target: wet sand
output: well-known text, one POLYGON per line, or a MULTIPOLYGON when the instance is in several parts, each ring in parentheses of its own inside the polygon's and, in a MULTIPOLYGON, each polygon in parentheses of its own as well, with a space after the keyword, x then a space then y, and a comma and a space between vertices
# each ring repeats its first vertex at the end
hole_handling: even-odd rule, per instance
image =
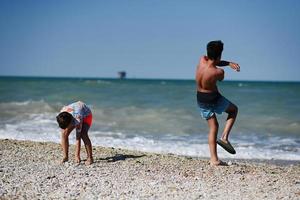
POLYGON ((10 140, 0 140, 0 199, 300 199, 300 164, 296 162, 289 162, 278 164, 274 162, 257 162, 249 160, 242 160, 232 161, 229 166, 218 167, 210 166, 207 159, 203 159, 165 154, 157 154, 113 148, 93 147, 95 163, 89 166, 84 166, 85 152, 83 148, 81 154, 83 160, 80 165, 76 165, 74 159, 74 146, 70 145, 70 161, 61 165, 62 154, 60 144, 10 140))

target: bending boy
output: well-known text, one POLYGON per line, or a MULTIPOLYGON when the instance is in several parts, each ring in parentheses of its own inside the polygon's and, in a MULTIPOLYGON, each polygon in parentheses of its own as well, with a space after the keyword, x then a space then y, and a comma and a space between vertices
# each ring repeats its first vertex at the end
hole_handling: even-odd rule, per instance
POLYGON ((201 112, 202 117, 207 120, 209 128, 208 142, 210 151, 210 161, 211 165, 223 165, 227 164, 218 159, 216 144, 217 143, 230 153, 235 154, 235 151, 228 140, 229 134, 237 116, 238 110, 237 106, 232 103, 220 94, 217 85, 217 81, 222 81, 224 78, 224 70, 217 67, 218 66, 229 66, 236 71, 239 72, 240 68, 238 64, 233 62, 221 61, 221 57, 223 49, 223 43, 220 41, 212 41, 207 44, 207 56, 202 56, 196 70, 197 96, 197 102, 201 112), (224 130, 221 138, 217 140, 217 136, 219 125, 216 117, 216 113, 220 114, 225 111, 228 115, 224 130))
POLYGON ((93 163, 92 149, 92 145, 88 135, 88 131, 91 126, 92 122, 92 113, 90 109, 87 105, 80 101, 79 101, 63 107, 59 114, 56 118, 60 128, 62 129, 61 138, 61 143, 63 151, 63 158, 62 162, 68 161, 69 140, 68 138, 73 129, 76 128, 76 148, 75 157, 76 163, 80 164, 81 158, 80 160, 80 156, 81 138, 85 145, 87 156, 87 160, 84 164, 89 165, 93 163))

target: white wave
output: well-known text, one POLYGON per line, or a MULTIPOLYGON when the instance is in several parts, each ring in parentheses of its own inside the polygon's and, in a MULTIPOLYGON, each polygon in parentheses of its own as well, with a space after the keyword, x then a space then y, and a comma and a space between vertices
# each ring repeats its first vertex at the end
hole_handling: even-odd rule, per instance
POLYGON ((43 100, 38 101, 34 101, 29 99, 30 100, 22 101, 17 101, 5 102, 1 102, 0 105, 12 105, 21 106, 28 105, 34 103, 45 103, 45 101, 43 100))
POLYGON ((59 133, 59 129, 56 123, 55 118, 55 113, 44 113, 42 114, 29 114, 25 117, 24 115, 15 118, 12 123, 7 123, 1 126, 0 133, 0 138, 4 139, 8 138, 9 139, 26 140, 39 141, 48 141, 59 142, 60 135, 59 133))
POLYGON ((5 103, 9 105, 13 105, 22 106, 27 105, 33 101, 27 100, 29 101, 19 102, 15 102, 5 103))
POLYGON ((27 113, 29 114, 34 113, 53 112, 56 110, 48 103, 43 100, 38 101, 28 100, 27 101, 15 102, 1 102, 0 105, 0 110, 1 110, 6 113, 13 113, 18 114, 27 113))

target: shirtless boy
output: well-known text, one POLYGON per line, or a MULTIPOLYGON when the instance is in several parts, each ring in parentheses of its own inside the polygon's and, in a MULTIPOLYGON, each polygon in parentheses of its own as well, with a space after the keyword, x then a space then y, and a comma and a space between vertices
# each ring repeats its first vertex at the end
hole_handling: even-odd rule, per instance
POLYGON ((238 64, 233 62, 221 61, 221 57, 223 49, 223 43, 220 41, 212 41, 207 44, 207 56, 202 56, 196 70, 197 96, 197 102, 201 112, 202 117, 207 120, 209 128, 208 142, 210 151, 210 165, 227 165, 218 158, 216 144, 217 143, 230 153, 235 155, 235 150, 231 145, 228 139, 229 134, 237 116, 238 110, 237 106, 232 103, 220 94, 217 85, 217 81, 222 81, 224 78, 224 70, 217 67, 230 66, 234 70, 238 72, 241 70, 238 64), (217 140, 217 137, 219 125, 216 117, 216 113, 220 114, 225 111, 228 115, 223 133, 220 139, 217 140))

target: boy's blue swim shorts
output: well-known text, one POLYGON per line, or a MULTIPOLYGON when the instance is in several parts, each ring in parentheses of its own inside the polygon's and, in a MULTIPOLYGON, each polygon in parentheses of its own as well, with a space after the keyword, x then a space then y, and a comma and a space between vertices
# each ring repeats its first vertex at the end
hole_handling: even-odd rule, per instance
POLYGON ((222 112, 226 111, 226 110, 231 103, 230 101, 221 95, 214 101, 212 102, 202 102, 198 100, 198 105, 200 109, 201 115, 203 118, 207 120, 212 117, 215 113, 220 114, 222 114, 222 112))

